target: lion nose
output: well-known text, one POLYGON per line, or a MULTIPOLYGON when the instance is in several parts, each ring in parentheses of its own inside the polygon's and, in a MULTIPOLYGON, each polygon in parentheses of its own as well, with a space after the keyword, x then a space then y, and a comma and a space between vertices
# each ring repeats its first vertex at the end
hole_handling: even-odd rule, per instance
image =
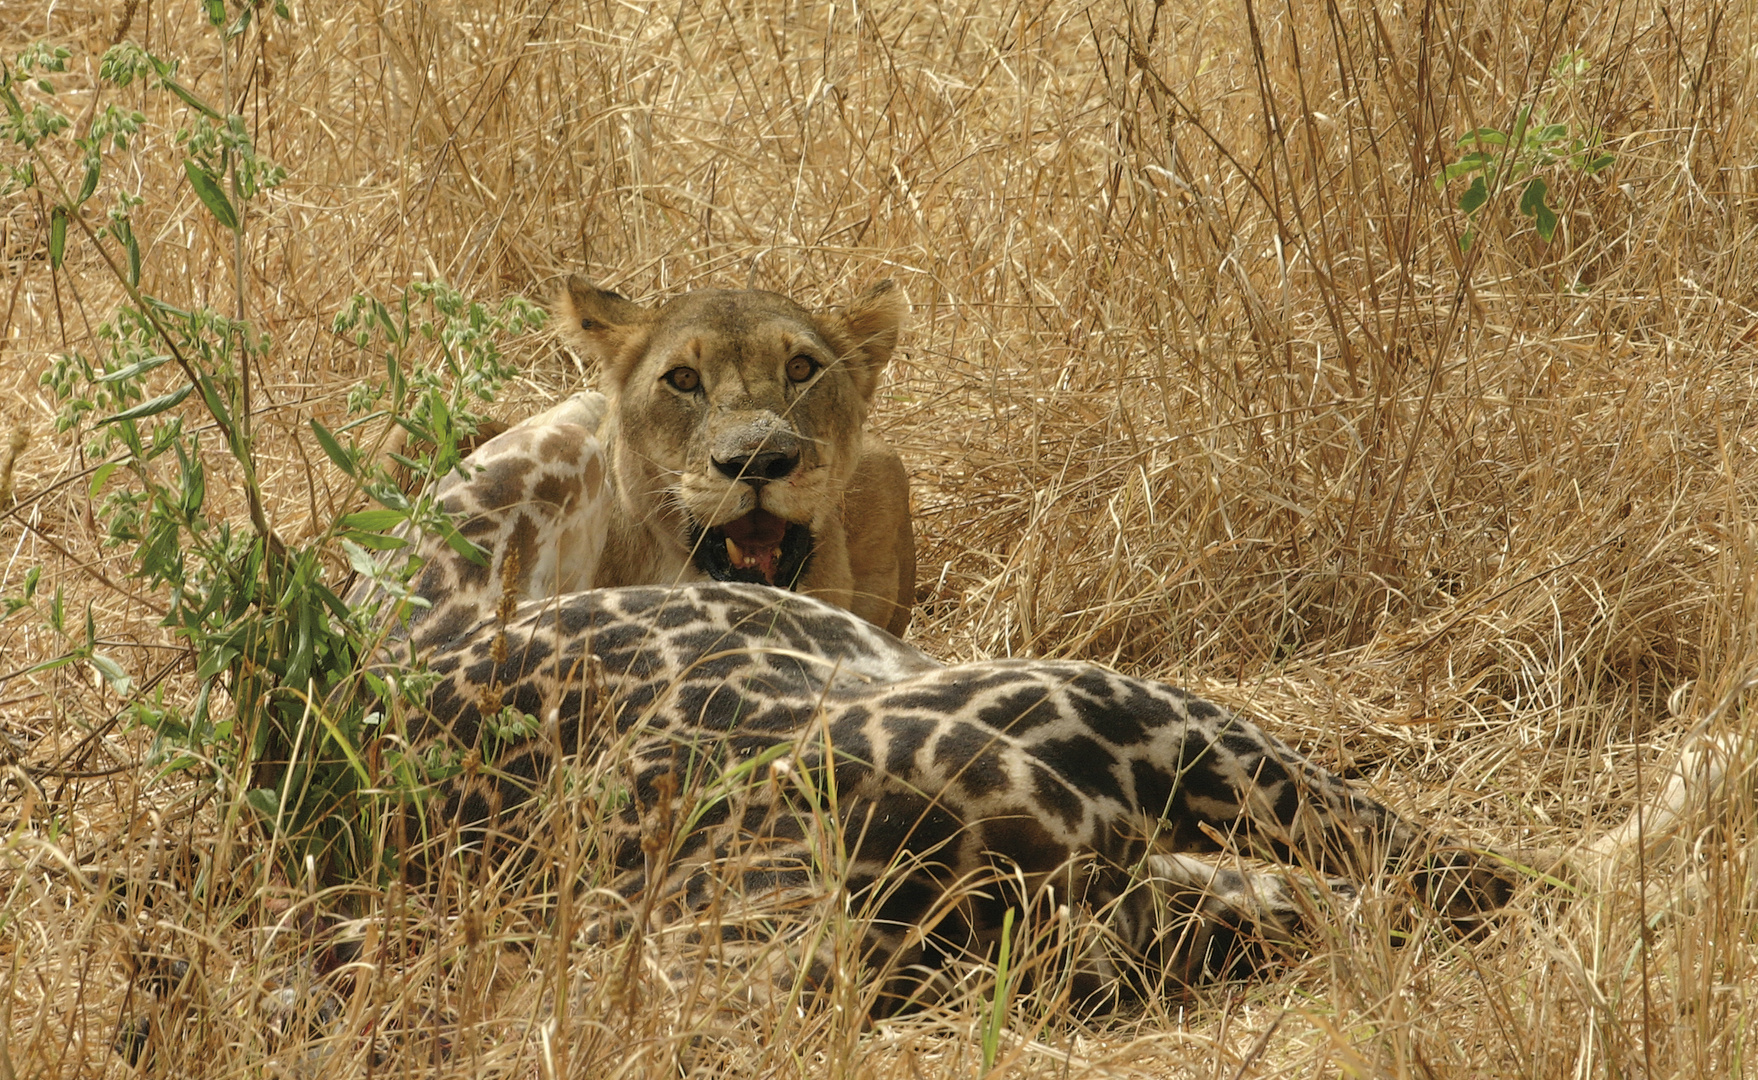
POLYGON ((758 453, 715 460, 714 464, 718 470, 730 479, 743 480, 755 486, 769 481, 785 479, 799 464, 799 453, 782 450, 764 450, 758 453))

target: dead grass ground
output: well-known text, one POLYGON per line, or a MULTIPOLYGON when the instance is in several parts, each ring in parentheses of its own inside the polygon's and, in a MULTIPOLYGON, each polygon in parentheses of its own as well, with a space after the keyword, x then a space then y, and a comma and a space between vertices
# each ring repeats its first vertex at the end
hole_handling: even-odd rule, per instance
MULTIPOLYGON (((276 527, 297 535, 335 484, 299 445, 309 416, 334 417, 367 364, 327 327, 347 297, 437 275, 478 296, 541 295, 571 270, 638 296, 745 283, 829 303, 882 276, 906 287, 916 314, 874 419, 914 472, 922 572, 914 638, 939 655, 1076 654, 1181 683, 1248 711, 1400 806, 1503 846, 1575 842, 1621 819, 1689 730, 1741 730, 1739 688, 1758 662, 1758 346, 1757 15, 1748 1, 1281 5, 1252 0, 1091 3, 371 4, 314 0, 234 42, 235 107, 290 178, 247 226, 245 307, 275 344, 258 377, 276 527), (1509 191, 1482 210, 1467 253, 1457 195, 1432 183, 1473 127, 1508 129, 1522 106, 1576 134, 1599 131, 1617 162, 1600 174, 1547 166, 1558 231, 1543 243, 1509 191)), ((688 994, 611 1002, 603 956, 522 915, 517 897, 475 897, 455 921, 406 910, 398 957, 348 999, 354 1037, 316 1059, 263 1033, 290 961, 299 886, 207 888, 237 871, 249 835, 184 789, 146 774, 138 735, 97 729, 119 703, 77 668, 0 682, 2 1076, 126 1075, 110 1039, 147 992, 120 962, 131 939, 194 962, 188 1019, 145 1066, 160 1076, 277 1074, 926 1076, 979 1074, 980 1009, 954 1009, 867 1031, 846 1012, 757 1007, 730 1019, 688 994)), ((1001 1067, 1018 1076, 1746 1076, 1758 974, 1749 809, 1743 799, 1680 857, 1630 867, 1579 894, 1538 897, 1492 941, 1454 950, 1392 949, 1344 936, 1297 971, 1088 1026, 1016 1008, 1001 1067)), ((40 565, 139 677, 178 656, 120 553, 100 546, 78 441, 52 433, 53 405, 36 383, 54 353, 87 348, 120 291, 84 245, 51 274, 44 202, 0 200, 0 427, 19 446, 1 526, 0 595, 40 565)), ((150 112, 122 183, 144 200, 145 288, 179 303, 235 304, 232 248, 184 183, 169 144, 181 113, 134 89, 119 97, 150 112)), ((103 48, 123 35, 174 58, 199 93, 221 97, 219 45, 190 3, 0 3, 5 54, 38 37, 71 46, 77 116, 103 48)), ((592 379, 549 340, 524 350, 511 416, 592 379)), ((33 620, 0 623, 0 674, 14 673, 64 648, 33 620)))

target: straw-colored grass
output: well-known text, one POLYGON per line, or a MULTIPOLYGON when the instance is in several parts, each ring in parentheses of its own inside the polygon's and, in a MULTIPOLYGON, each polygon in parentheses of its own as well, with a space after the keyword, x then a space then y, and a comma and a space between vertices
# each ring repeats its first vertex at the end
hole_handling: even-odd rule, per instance
MULTIPOLYGON (((231 242, 190 192, 171 138, 185 111, 165 94, 106 90, 151 121, 111 180, 139 195, 146 289, 179 304, 242 305, 275 345, 256 377, 261 456, 276 530, 298 537, 344 488, 306 438, 373 364, 328 329, 347 297, 437 275, 478 297, 545 296, 561 274, 578 271, 636 297, 747 283, 828 304, 883 276, 906 287, 915 315, 873 418, 913 471, 921 572, 913 639, 939 656, 1078 655, 1180 683, 1245 710, 1400 807, 1503 849, 1572 844, 1622 820, 1692 729, 1739 731, 1748 712, 1737 691, 1758 664, 1758 213, 1758 14, 1747 0, 1478 3, 849 3, 295 3, 290 24, 261 14, 224 65, 197 4, 0 2, 4 56, 39 38, 72 47, 67 111, 87 108, 101 51, 122 36, 170 58, 209 100, 225 94, 290 180, 252 208, 239 276, 231 242), (1561 162, 1545 172, 1561 225, 1546 244, 1507 191, 1480 212, 1468 252, 1458 195, 1433 183, 1471 128, 1509 129, 1523 106, 1577 134, 1599 132, 1616 163, 1594 176, 1561 162)), ((846 994, 804 1009, 765 1000, 721 1010, 718 985, 624 979, 620 953, 579 936, 516 882, 493 894, 361 896, 276 877, 236 807, 146 770, 147 736, 107 724, 122 702, 79 667, 19 676, 66 644, 22 614, 0 626, 0 1078, 128 1075, 110 1044, 121 1021, 149 1009, 151 978, 126 962, 139 949, 189 962, 144 1068, 158 1076, 332 1075, 921 1077, 978 1075, 989 985, 944 1009, 866 1030, 846 994), (378 911, 340 990, 344 1017, 315 1051, 273 1004, 312 950, 295 932, 311 909, 378 911)), ((1738 783, 1686 849, 1569 890, 1536 891, 1487 941, 1391 948, 1370 910, 1299 968, 1085 1023, 1020 999, 999 1045, 1007 1076, 1746 1076, 1758 1020, 1751 806, 1738 783)), ((0 596, 38 565, 132 674, 187 696, 193 675, 120 549, 102 546, 79 439, 53 433, 54 403, 36 382, 56 352, 87 350, 122 290, 85 243, 51 272, 46 202, 31 194, 0 198, 0 596)), ((593 376, 551 337, 525 348, 505 415, 532 411, 593 376)), ((562 837, 556 857, 589 858, 585 840, 562 837)))

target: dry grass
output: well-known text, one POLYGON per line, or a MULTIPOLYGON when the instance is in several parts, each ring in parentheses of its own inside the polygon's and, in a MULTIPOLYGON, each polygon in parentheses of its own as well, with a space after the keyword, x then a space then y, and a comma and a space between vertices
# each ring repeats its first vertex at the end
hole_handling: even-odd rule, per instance
MULTIPOLYGON (((907 287, 916 315, 874 420, 913 467, 922 573, 915 639, 942 655, 1077 654, 1182 683, 1251 712, 1396 803, 1504 847, 1578 841, 1621 819, 1690 728, 1741 729, 1739 688, 1758 661, 1757 243, 1758 19, 1749 0, 1395 4, 1105 3, 365 4, 312 0, 235 44, 236 108, 291 177, 248 225, 245 308, 277 344, 260 372, 259 420, 277 530, 297 536, 342 488, 298 442, 310 415, 333 419, 369 364, 327 328, 347 296, 437 274, 477 296, 544 295, 558 275, 579 270, 633 295, 748 283, 827 303, 885 275, 907 287), (1602 175, 1550 174, 1562 226, 1547 245, 1507 197, 1485 209, 1468 254, 1455 197, 1432 186, 1461 134, 1533 105, 1548 120, 1603 132, 1618 162, 1602 175)), ((348 1032, 321 1061, 265 1034, 277 979, 294 970, 309 885, 279 881, 234 817, 142 769, 144 737, 102 726, 119 701, 72 668, 0 682, 1 1077, 128 1074, 110 1039, 148 993, 122 962, 131 941, 194 963, 177 997, 190 1017, 149 1064, 156 1075, 336 1074, 906 1076, 979 1074, 980 1002, 864 1032, 848 1010, 764 1004, 718 1011, 714 985, 626 995, 610 952, 580 944, 520 893, 398 899, 345 992, 348 1032)), ((1019 1006, 1001 1056, 1008 1075, 1745 1076, 1758 975, 1750 807, 1743 797, 1684 855, 1623 870, 1580 895, 1538 896, 1491 941, 1449 951, 1341 937, 1297 971, 1089 1026, 1019 1006)), ((77 441, 52 434, 53 405, 36 384, 52 353, 90 347, 120 290, 85 245, 50 273, 45 206, 30 196, 0 201, 0 489, 0 595, 39 565, 140 677, 178 655, 120 553, 100 546, 77 441)), ((232 248, 183 183, 169 136, 181 114, 132 90, 155 124, 128 158, 151 291, 179 303, 235 304, 232 248)), ((121 24, 213 100, 222 95, 218 46, 190 4, 4 3, 4 54, 37 37, 67 44, 87 80, 121 24)), ((509 416, 590 380, 559 345, 529 348, 509 416)), ((32 620, 0 623, 0 675, 57 654, 63 646, 32 620)), ((170 666, 167 694, 188 693, 188 666, 170 666)))

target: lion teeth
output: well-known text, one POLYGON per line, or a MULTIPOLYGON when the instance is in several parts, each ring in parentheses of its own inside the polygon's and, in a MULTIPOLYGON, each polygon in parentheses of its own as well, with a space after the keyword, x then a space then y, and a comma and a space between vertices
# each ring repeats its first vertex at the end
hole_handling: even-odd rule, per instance
POLYGON ((753 549, 742 547, 730 536, 726 536, 726 560, 733 565, 733 570, 761 570, 766 577, 774 577, 775 569, 775 559, 781 558, 781 549, 777 547, 757 547, 753 549))
POLYGON ((757 566, 762 562, 759 554, 746 551, 731 538, 727 537, 725 541, 726 551, 731 565, 736 568, 745 569, 757 566))

